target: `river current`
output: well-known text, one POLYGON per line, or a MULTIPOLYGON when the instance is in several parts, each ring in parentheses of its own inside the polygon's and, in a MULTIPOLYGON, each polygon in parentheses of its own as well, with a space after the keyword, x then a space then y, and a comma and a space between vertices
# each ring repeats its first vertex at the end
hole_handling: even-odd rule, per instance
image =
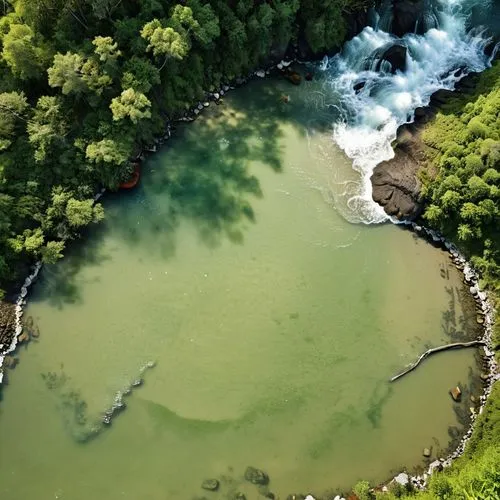
MULTIPOLYGON (((476 330, 474 309, 458 273, 444 253, 397 226, 352 224, 352 220, 377 221, 378 209, 363 200, 368 168, 390 140, 389 128, 402 119, 389 105, 390 119, 367 130, 367 117, 355 110, 357 99, 371 100, 370 94, 350 94, 340 86, 348 75, 349 45, 341 56, 324 62, 313 81, 294 87, 282 80, 255 81, 233 93, 222 105, 210 107, 195 123, 180 127, 168 144, 145 163, 141 183, 135 191, 105 197, 106 222, 86 235, 59 265, 46 267, 32 293, 26 315, 34 319, 41 337, 18 349, 20 364, 9 374, 0 405, 0 497, 6 500, 55 499, 231 499, 239 491, 249 500, 260 499, 258 489, 243 479, 246 466, 263 468, 271 478, 269 489, 281 499, 292 493, 311 493, 319 498, 350 488, 359 478, 379 482, 402 469, 423 466, 422 448, 430 448, 433 457, 441 456, 467 423, 469 399, 480 387, 474 350, 449 352, 430 359, 409 376, 391 385, 387 380, 428 347, 474 336, 476 330), (366 149, 366 166, 352 146, 380 133, 382 147, 366 149), (102 416, 118 400, 127 406, 104 425, 102 416), (463 404, 454 404, 447 392, 458 383, 463 388, 463 404), (207 477, 220 480, 219 492, 204 492, 200 486, 207 477)), ((357 40, 386 36, 368 27, 357 40)))

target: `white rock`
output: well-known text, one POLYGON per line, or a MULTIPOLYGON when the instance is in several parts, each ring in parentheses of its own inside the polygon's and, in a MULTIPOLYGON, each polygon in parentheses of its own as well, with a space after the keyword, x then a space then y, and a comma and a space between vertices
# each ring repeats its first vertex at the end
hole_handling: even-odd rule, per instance
POLYGON ((288 62, 283 60, 282 59, 281 63, 283 67, 287 67, 290 66, 291 62, 291 61, 288 62))
POLYGON ((213 95, 216 100, 219 100, 220 98, 220 94, 216 92, 213 94, 213 95))
MULTIPOLYGON (((263 70, 259 70, 255 72, 255 75, 261 78, 264 78, 265 76, 265 71, 263 70)), ((307 496, 306 499, 307 500, 307 496)))
POLYGON ((399 484, 403 485, 403 486, 408 484, 409 480, 409 478, 408 474, 404 473, 401 473, 395 477, 394 480, 399 484))
POLYGON ((203 105, 204 107, 208 107, 209 106, 209 102, 204 102, 203 105))
POLYGON ((280 70, 284 69, 283 68, 283 64, 281 62, 277 64, 277 68, 280 70))

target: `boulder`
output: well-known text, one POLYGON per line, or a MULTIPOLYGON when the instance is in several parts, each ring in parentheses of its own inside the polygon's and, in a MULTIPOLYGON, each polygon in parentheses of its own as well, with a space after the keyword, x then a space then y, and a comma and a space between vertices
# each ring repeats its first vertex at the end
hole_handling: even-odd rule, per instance
POLYGON ((260 485, 267 485, 269 482, 269 478, 267 474, 263 471, 259 469, 249 466, 246 470, 244 475, 245 479, 253 484, 260 485))
POLYGON ((403 486, 406 486, 409 482, 409 477, 407 473, 399 473, 394 479, 395 482, 403 486))
POLYGON ((420 200, 420 183, 417 176, 419 165, 418 160, 415 159, 411 151, 406 151, 402 148, 398 148, 394 158, 390 160, 382 162, 375 168, 371 177, 372 189, 372 197, 374 201, 380 204, 389 215, 394 216, 400 219, 413 220, 422 212, 422 206, 420 200))
POLYGON ((459 402, 461 401, 461 398, 462 392, 459 386, 457 386, 451 389, 450 390, 450 394, 452 397, 454 401, 459 402))
POLYGON ((399 37, 403 36, 407 33, 414 33, 417 22, 424 14, 424 8, 425 4, 424 0, 395 0, 393 6, 393 13, 392 32, 399 37))
POLYGON ((232 498, 232 500, 247 500, 245 495, 243 493, 239 492, 237 492, 232 498))
POLYGON ((398 70, 403 71, 406 67, 406 59, 407 49, 405 45, 399 44, 391 44, 387 47, 384 47, 381 55, 375 68, 375 71, 380 71, 382 67, 383 61, 388 61, 391 65, 391 72, 394 73, 398 70))
POLYGON ((431 456, 431 452, 429 448, 424 448, 423 451, 423 456, 427 458, 429 458, 431 456))
POLYGON ((210 491, 217 491, 219 488, 219 481, 216 479, 207 479, 202 482, 201 488, 210 491))

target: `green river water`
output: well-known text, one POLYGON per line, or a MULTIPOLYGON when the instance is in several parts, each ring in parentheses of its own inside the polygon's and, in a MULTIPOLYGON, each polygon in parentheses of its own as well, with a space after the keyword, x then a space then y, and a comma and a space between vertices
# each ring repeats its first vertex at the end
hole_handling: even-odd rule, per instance
POLYGON ((270 490, 283 499, 291 493, 324 495, 345 490, 361 478, 380 482, 402 468, 423 466, 422 449, 431 446, 434 458, 450 444, 450 428, 463 429, 455 409, 468 410, 468 388, 476 379, 475 351, 467 350, 439 354, 394 385, 387 380, 429 347, 471 334, 474 323, 458 272, 452 267, 446 254, 398 227, 351 225, 343 217, 350 188, 358 179, 349 161, 334 145, 325 97, 313 82, 292 89, 287 82, 259 81, 237 91, 221 106, 213 107, 194 124, 183 126, 162 151, 147 161, 140 186, 135 191, 106 197, 107 221, 74 247, 60 264, 46 268, 33 290, 26 314, 35 318, 41 337, 18 350, 20 363, 9 375, 0 406, 0 496, 1 500, 90 499, 227 499, 240 490, 251 500, 261 498, 256 488, 243 480, 245 466, 254 465, 270 475, 270 490), (92 439, 85 439, 118 390, 135 380, 148 360, 157 365, 144 373, 144 384, 125 399, 128 408, 92 439), (463 406, 453 403, 447 391, 459 382, 465 390, 463 406), (205 492, 199 487, 206 477, 221 480, 219 493, 205 492), (279 103, 282 91, 291 95, 290 104, 279 103))

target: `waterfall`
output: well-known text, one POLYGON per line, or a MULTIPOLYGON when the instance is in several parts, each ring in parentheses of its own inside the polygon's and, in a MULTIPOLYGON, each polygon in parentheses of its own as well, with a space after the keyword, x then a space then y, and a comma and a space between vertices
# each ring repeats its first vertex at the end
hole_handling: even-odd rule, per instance
POLYGON ((353 162, 353 168, 360 173, 361 179, 356 192, 350 199, 343 214, 350 222, 379 223, 388 219, 382 208, 372 201, 370 177, 376 165, 395 156, 391 144, 400 125, 413 120, 415 108, 427 105, 432 94, 440 88, 453 89, 457 81, 471 71, 482 72, 491 62, 484 52, 485 47, 489 41, 483 29, 466 30, 466 17, 462 10, 462 0, 442 0, 440 11, 434 11, 430 1, 415 31, 399 38, 383 30, 391 18, 387 10, 392 3, 388 0, 383 3, 377 27, 366 27, 361 33, 346 44, 341 52, 322 65, 326 78, 325 85, 339 97, 340 117, 334 126, 333 139, 353 162), (396 44, 406 46, 406 68, 391 72, 391 64, 380 60, 385 48, 396 44), (431 28, 423 34, 416 34, 424 26, 431 28))

